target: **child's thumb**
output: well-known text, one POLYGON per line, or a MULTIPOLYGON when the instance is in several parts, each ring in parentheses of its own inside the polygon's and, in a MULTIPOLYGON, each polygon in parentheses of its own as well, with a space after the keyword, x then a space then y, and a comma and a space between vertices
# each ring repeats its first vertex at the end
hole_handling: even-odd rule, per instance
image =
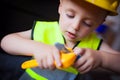
POLYGON ((76 47, 74 49, 74 53, 78 56, 82 56, 84 53, 85 49, 84 48, 80 48, 76 47))

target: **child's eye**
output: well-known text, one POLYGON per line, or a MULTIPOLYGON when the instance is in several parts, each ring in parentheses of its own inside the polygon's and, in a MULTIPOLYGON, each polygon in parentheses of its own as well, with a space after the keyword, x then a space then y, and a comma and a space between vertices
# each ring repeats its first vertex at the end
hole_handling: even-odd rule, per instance
POLYGON ((88 27, 91 27, 93 25, 84 21, 83 24, 84 25, 88 27))
POLYGON ((74 15, 66 14, 68 18, 74 18, 74 15))

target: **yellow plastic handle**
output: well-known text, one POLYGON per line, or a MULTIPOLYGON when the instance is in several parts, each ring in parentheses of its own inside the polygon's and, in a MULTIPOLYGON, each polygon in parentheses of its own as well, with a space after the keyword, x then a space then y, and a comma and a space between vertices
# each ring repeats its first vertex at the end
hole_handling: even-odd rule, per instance
MULTIPOLYGON (((71 66, 74 62, 76 60, 76 56, 73 52, 72 49, 70 53, 65 53, 61 52, 61 58, 62 66, 61 67, 57 67, 56 63, 55 61, 55 66, 58 68, 67 68, 71 66)), ((22 69, 31 68, 39 66, 38 65, 37 61, 34 59, 26 61, 21 65, 22 69)))
POLYGON ((38 65, 37 61, 34 59, 30 60, 29 60, 22 63, 21 67, 22 69, 31 68, 39 66, 38 65))

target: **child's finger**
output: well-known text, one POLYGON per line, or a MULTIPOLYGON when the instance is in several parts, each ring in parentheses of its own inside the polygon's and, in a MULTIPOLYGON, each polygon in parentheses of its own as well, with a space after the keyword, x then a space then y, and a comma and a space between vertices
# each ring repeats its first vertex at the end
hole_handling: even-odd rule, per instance
POLYGON ((48 56, 47 60, 48 64, 47 62, 48 65, 48 67, 51 71, 52 70, 55 68, 53 56, 48 56))
POLYGON ((91 70, 92 68, 91 62, 89 61, 90 60, 86 61, 86 63, 77 69, 82 73, 85 73, 91 70))
POLYGON ((44 69, 43 62, 43 60, 40 60, 38 63, 40 68, 43 69, 44 69))
POLYGON ((44 69, 47 69, 48 68, 47 63, 47 58, 44 59, 42 64, 43 64, 44 69))
POLYGON ((60 57, 60 53, 59 50, 55 49, 57 50, 54 50, 53 54, 56 64, 56 66, 60 67, 61 66, 62 66, 60 57))
POLYGON ((75 62, 74 65, 75 68, 79 68, 80 67, 86 63, 86 59, 83 57, 85 56, 82 57, 75 62))

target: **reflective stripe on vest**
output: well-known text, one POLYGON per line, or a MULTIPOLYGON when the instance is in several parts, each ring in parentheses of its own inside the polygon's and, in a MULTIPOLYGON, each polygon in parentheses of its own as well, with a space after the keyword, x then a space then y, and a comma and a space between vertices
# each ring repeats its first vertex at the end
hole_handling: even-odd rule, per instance
MULTIPOLYGON (((42 42, 46 44, 54 45, 56 41, 57 42, 62 43, 64 44, 64 40, 60 31, 58 24, 58 22, 44 22, 36 21, 36 22, 35 26, 33 30, 34 30, 33 33, 33 40, 40 42, 42 42)), ((98 48, 100 41, 100 39, 96 37, 96 35, 94 34, 90 34, 90 35, 82 40, 81 41, 79 45, 78 46, 78 47, 85 48, 90 48, 96 50, 98 48)), ((64 69, 63 70, 77 75, 78 73, 78 71, 74 68, 72 67, 68 67, 70 68, 64 69)), ((32 75, 34 74, 31 74, 32 78, 33 76, 32 75)), ((40 78, 40 75, 36 75, 39 76, 40 78)), ((28 72, 27 72, 28 74, 30 73, 28 72)))
POLYGON ((61 69, 67 72, 72 73, 77 75, 78 73, 78 72, 75 68, 71 67, 65 69, 61 69))
POLYGON ((26 69, 26 71, 30 77, 31 76, 33 79, 38 80, 49 80, 46 78, 41 76, 36 73, 31 69, 26 69))

